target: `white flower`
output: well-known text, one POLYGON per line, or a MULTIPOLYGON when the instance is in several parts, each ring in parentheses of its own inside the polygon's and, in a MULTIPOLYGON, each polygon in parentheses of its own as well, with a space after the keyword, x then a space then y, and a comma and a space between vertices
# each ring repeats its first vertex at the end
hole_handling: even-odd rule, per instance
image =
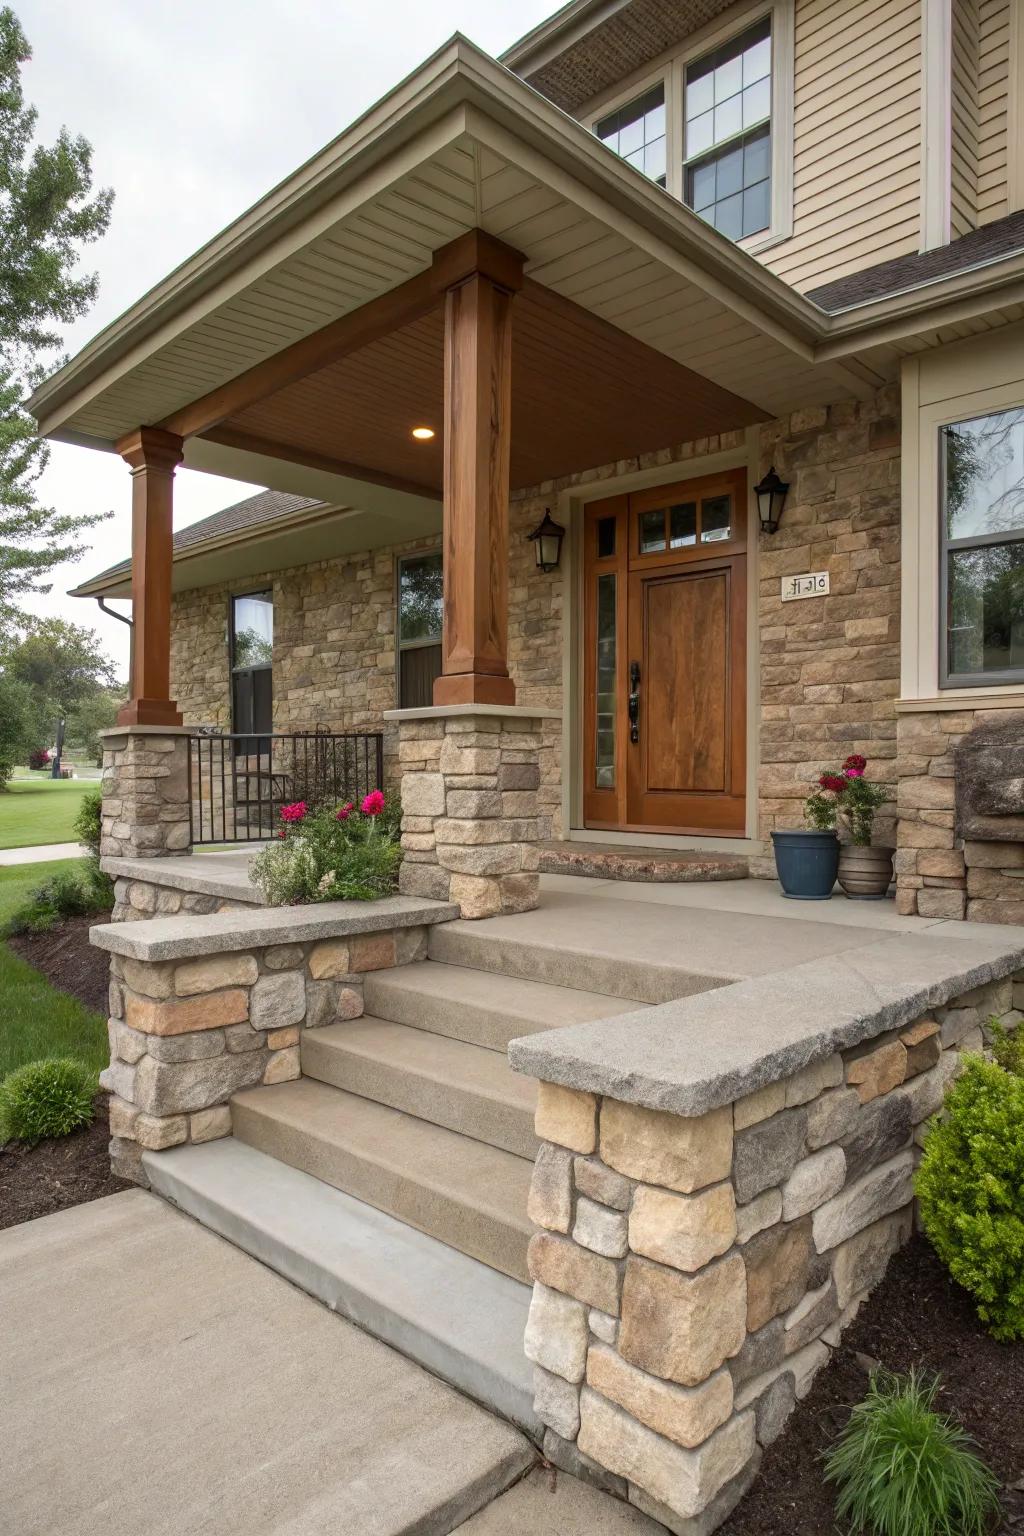
POLYGON ((336 879, 336 871, 330 870, 325 873, 319 881, 317 889, 319 895, 323 896, 327 894, 336 879))

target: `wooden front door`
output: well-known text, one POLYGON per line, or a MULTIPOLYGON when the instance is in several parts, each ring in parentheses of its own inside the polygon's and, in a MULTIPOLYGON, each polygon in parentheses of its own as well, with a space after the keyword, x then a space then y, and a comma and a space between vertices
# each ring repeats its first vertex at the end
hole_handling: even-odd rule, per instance
POLYGON ((744 836, 746 817, 746 472, 738 470, 588 504, 584 532, 585 610, 584 822, 592 828, 744 836))

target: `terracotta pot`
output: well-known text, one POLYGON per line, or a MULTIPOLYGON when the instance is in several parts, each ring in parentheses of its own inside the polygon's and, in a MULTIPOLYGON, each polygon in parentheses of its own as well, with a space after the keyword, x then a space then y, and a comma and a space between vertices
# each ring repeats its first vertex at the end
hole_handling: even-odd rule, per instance
POLYGON ((893 848, 844 844, 839 853, 838 883, 850 899, 881 899, 885 897, 893 876, 893 848))

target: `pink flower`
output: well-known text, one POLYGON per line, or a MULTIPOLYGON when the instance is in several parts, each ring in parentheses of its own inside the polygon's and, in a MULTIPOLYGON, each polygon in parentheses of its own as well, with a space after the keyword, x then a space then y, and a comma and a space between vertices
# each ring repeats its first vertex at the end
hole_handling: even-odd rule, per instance
POLYGON ((293 823, 301 821, 307 816, 307 805, 305 801, 301 801, 282 806, 280 812, 280 817, 284 822, 293 823))
POLYGON ((286 838, 286 832, 283 828, 277 834, 278 838, 282 840, 286 838))
POLYGON ((381 790, 374 790, 365 797, 361 805, 361 810, 364 815, 373 817, 381 814, 385 807, 385 798, 381 790))
POLYGON ((336 809, 335 819, 340 822, 346 821, 350 817, 354 807, 353 802, 348 802, 336 809))
POLYGON ((864 768, 850 766, 843 769, 847 779, 855 779, 864 776, 864 768))

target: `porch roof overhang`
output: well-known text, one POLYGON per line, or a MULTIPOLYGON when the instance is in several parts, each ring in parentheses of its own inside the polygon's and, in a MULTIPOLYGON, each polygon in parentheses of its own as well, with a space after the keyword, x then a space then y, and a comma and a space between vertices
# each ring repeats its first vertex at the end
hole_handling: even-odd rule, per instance
MULTIPOLYGON (((436 526, 440 443, 414 460, 396 434, 413 411, 437 411, 440 370, 436 294, 386 328, 367 328, 362 345, 331 349, 339 325, 358 337, 364 316, 427 276, 436 252, 476 227, 523 252, 528 283, 517 304, 534 336, 534 381, 555 361, 572 380, 572 326, 590 347, 598 334, 608 343, 615 394, 637 396, 643 380, 659 372, 660 411, 679 424, 654 442, 641 412, 628 448, 612 433, 607 454, 568 465, 533 453, 528 472, 554 475, 816 404, 868 394, 895 374, 898 356, 964 333, 982 315, 981 328, 1024 314, 1024 253, 988 266, 980 283, 955 273, 920 290, 827 313, 781 281, 475 46, 457 36, 337 139, 145 296, 36 391, 29 403, 43 436, 109 450, 138 425, 160 425, 185 437, 185 465, 308 496, 411 527, 436 526), (359 390, 378 395, 362 435, 353 435, 354 409, 324 413, 318 436, 301 428, 326 387, 344 404, 359 390), (415 385, 396 400, 396 377, 415 385)), ((535 411, 539 423, 551 418, 550 395, 535 411)), ((529 436, 518 415, 513 438, 529 436)))

